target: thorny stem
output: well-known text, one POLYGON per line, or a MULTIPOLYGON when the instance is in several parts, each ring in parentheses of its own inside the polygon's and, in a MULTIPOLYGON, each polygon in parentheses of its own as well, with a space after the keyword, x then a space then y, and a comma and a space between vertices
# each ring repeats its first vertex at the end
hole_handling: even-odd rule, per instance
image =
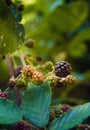
POLYGON ((4 92, 9 92, 7 91, 11 88, 9 87, 5 89, 4 92))
POLYGON ((20 50, 18 50, 19 55, 23 66, 27 65, 26 64, 25 60, 24 59, 24 55, 22 51, 20 50))
POLYGON ((12 58, 12 61, 15 69, 16 67, 17 69, 17 65, 15 60, 13 56, 12 58))
POLYGON ((22 120, 22 122, 31 127, 37 130, 41 130, 32 124, 27 122, 28 121, 22 120))
POLYGON ((8 69, 10 74, 10 78, 14 76, 14 69, 12 64, 12 60, 11 59, 10 54, 7 54, 6 56, 7 66, 8 64, 8 69))
POLYGON ((14 86, 16 87, 13 87, 14 92, 16 97, 16 101, 19 108, 21 104, 21 100, 19 91, 18 87, 14 86))
MULTIPOLYGON (((14 79, 14 75, 15 75, 13 66, 12 61, 9 53, 8 55, 7 53, 6 58, 7 62, 10 75, 10 79, 11 78, 13 77, 14 79)), ((17 87, 15 87, 17 86, 13 87, 13 90, 15 94, 16 98, 16 99, 17 104, 20 108, 21 102, 19 91, 17 87)), ((10 88, 8 88, 4 91, 6 91, 10 88)))

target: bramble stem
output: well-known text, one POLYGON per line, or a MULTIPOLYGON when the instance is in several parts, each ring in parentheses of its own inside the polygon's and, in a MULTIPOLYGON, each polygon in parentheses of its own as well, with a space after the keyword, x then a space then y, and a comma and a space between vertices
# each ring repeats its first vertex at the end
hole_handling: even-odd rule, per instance
POLYGON ((28 121, 22 120, 22 122, 29 126, 30 126, 35 129, 37 130, 41 130, 32 124, 27 122, 28 121))
POLYGON ((10 55, 11 54, 7 54, 6 56, 7 66, 8 64, 8 69, 10 74, 10 78, 14 76, 14 70, 12 62, 10 55))
POLYGON ((20 50, 18 50, 19 55, 23 66, 27 65, 26 64, 25 60, 24 59, 24 55, 22 51, 20 50))
POLYGON ((16 87, 13 87, 14 92, 16 97, 16 101, 19 108, 21 104, 21 100, 19 91, 18 87, 14 86, 16 87))

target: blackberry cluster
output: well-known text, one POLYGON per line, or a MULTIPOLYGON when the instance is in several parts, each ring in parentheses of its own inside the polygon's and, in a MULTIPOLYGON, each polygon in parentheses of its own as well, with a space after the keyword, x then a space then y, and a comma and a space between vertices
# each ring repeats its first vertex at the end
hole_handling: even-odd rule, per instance
POLYGON ((60 61, 62 62, 58 63, 54 66, 55 74, 56 76, 61 77, 65 77, 71 73, 71 67, 69 63, 65 61, 60 61))
POLYGON ((19 123, 18 123, 14 126, 14 130, 30 130, 30 127, 27 125, 21 122, 19 123))

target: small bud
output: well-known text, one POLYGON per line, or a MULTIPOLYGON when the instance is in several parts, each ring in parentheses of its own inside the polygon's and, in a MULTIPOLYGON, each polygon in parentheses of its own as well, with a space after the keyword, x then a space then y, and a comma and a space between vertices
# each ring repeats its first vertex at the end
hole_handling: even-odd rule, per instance
POLYGON ((70 110, 70 106, 65 105, 65 107, 64 105, 61 109, 63 113, 64 113, 70 110))
POLYGON ((42 61, 42 57, 38 56, 36 57, 36 61, 41 62, 42 61))
POLYGON ((69 75, 65 78, 65 82, 72 85, 73 83, 74 85, 77 81, 77 80, 73 75, 69 75))
POLYGON ((16 84, 16 82, 13 76, 11 79, 10 77, 10 80, 8 82, 8 86, 11 88, 15 86, 16 84))
POLYGON ((29 39, 28 39, 25 44, 25 46, 29 48, 33 48, 35 43, 35 40, 29 39))
POLYGON ((53 70, 53 63, 51 61, 47 61, 46 63, 42 65, 43 68, 49 71, 49 72, 53 70))
POLYGON ((19 3, 17 8, 19 12, 22 12, 24 10, 24 6, 21 2, 20 5, 19 3))

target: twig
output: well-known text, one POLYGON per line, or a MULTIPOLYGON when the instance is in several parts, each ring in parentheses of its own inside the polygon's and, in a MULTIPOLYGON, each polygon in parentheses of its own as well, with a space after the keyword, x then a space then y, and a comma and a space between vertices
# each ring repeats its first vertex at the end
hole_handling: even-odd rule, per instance
POLYGON ((19 55, 23 66, 27 65, 26 64, 25 60, 24 59, 24 55, 21 50, 18 50, 19 55))
POLYGON ((14 86, 16 87, 13 87, 14 92, 16 97, 16 101, 19 108, 21 104, 20 92, 19 94, 19 92, 18 87, 14 86))
POLYGON ((22 122, 33 128, 37 130, 41 130, 32 124, 27 122, 28 121, 22 120, 22 122))
POLYGON ((13 65, 11 59, 10 54, 8 54, 6 55, 6 59, 8 67, 8 68, 10 75, 10 77, 13 77, 14 75, 14 70, 13 65))

